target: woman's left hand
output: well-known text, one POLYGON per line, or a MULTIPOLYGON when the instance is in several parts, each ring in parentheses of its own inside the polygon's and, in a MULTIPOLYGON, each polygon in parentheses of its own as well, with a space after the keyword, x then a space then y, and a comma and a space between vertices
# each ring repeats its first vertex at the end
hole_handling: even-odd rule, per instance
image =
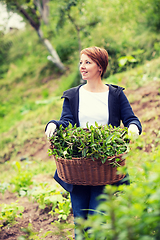
POLYGON ((139 130, 137 126, 138 125, 132 124, 130 124, 128 128, 128 134, 129 136, 138 137, 139 135, 139 130))

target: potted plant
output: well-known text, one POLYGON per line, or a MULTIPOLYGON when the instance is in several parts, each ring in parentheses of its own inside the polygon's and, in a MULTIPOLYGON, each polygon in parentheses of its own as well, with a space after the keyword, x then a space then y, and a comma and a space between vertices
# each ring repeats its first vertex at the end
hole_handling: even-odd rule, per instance
POLYGON ((123 175, 117 174, 117 167, 126 165, 125 164, 124 154, 127 152, 129 140, 128 137, 128 132, 127 128, 115 127, 108 125, 99 126, 95 122, 95 127, 91 126, 86 128, 76 127, 76 124, 73 128, 71 124, 65 129, 61 126, 56 131, 53 137, 50 139, 51 143, 51 148, 49 151, 50 155, 54 155, 56 162, 58 174, 60 178, 66 182, 74 184, 83 185, 98 185, 111 184, 118 181, 124 177, 123 175))

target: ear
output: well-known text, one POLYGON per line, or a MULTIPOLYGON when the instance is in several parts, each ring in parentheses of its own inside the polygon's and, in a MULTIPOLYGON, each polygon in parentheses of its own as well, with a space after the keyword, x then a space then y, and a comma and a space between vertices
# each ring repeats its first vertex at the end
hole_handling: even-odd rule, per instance
POLYGON ((99 66, 99 71, 102 72, 101 66, 100 68, 99 66))

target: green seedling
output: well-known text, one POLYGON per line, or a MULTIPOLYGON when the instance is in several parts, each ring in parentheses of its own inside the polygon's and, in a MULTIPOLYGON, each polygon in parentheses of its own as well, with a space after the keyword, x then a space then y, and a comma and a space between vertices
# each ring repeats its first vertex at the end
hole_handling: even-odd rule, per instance
POLYGON ((10 182, 13 186, 13 192, 18 192, 19 196, 23 196, 27 195, 27 193, 29 189, 29 188, 33 183, 32 179, 33 175, 29 170, 23 170, 20 163, 18 162, 15 163, 16 166, 17 174, 12 178, 10 182))
POLYGON ((58 221, 64 220, 65 221, 66 221, 71 211, 71 204, 70 199, 67 199, 63 198, 63 201, 58 203, 58 206, 53 210, 55 210, 55 214, 58 214, 58 221))
POLYGON ((24 210, 24 207, 18 205, 18 201, 10 204, 0 204, 0 210, 1 208, 0 215, 0 223, 1 221, 0 227, 5 226, 12 223, 12 224, 14 223, 16 218, 21 218, 24 210))
POLYGON ((55 209, 58 203, 63 201, 63 197, 60 191, 57 190, 52 187, 48 187, 47 184, 41 184, 37 187, 33 188, 30 194, 31 197, 36 200, 39 204, 39 208, 41 209, 45 209, 47 207, 52 209, 52 212, 55 209))

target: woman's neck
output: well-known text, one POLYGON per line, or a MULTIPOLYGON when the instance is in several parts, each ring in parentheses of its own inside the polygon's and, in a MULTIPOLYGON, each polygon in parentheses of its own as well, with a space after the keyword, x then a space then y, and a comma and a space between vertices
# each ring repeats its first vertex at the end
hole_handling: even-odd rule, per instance
POLYGON ((102 81, 99 82, 95 82, 89 81, 84 85, 84 89, 91 92, 107 92, 109 88, 108 86, 102 83, 102 81))

